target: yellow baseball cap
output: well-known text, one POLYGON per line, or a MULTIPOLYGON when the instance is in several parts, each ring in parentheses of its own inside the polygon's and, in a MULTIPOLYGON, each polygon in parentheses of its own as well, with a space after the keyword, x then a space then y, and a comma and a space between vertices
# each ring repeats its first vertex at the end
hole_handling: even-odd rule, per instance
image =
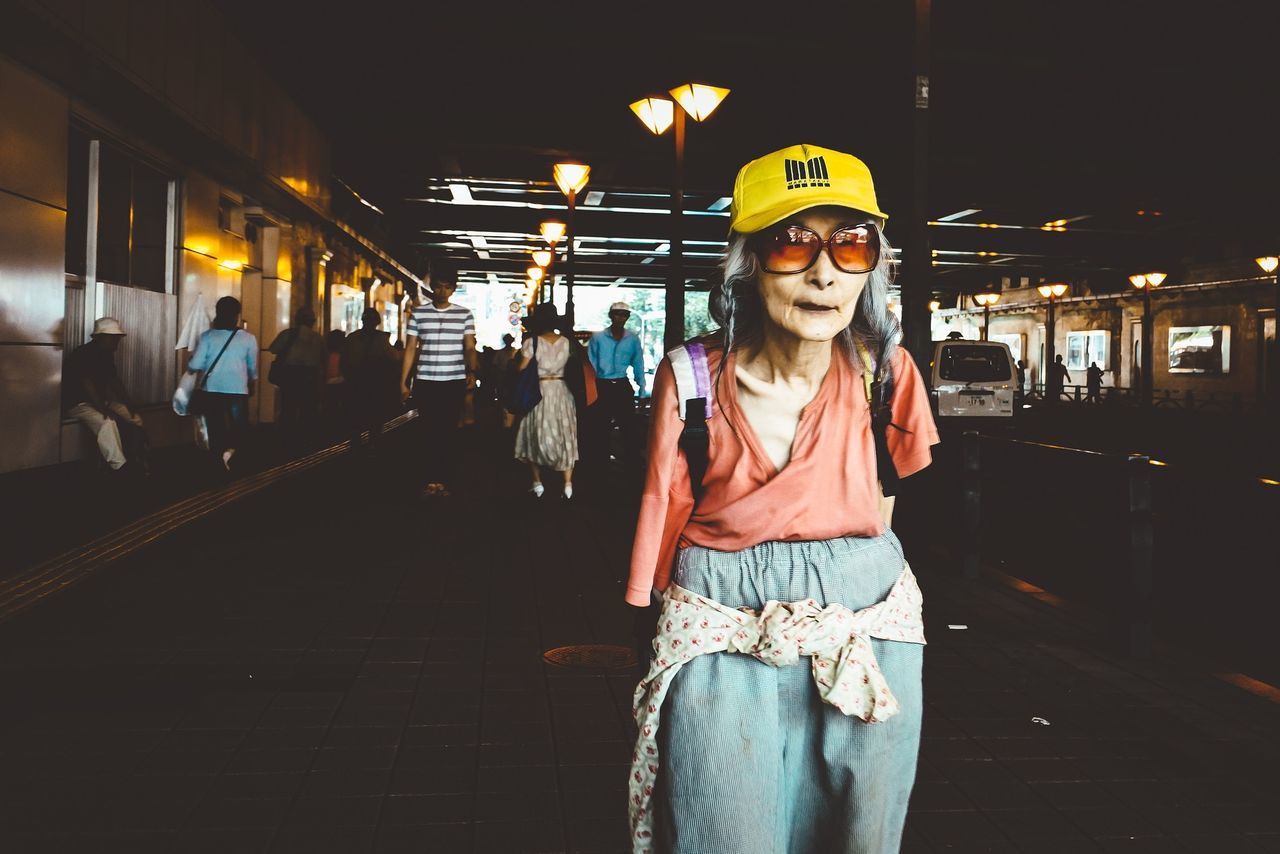
POLYGON ((856 209, 883 220, 889 217, 878 208, 871 174, 864 162, 851 155, 812 145, 795 145, 771 153, 748 163, 739 170, 734 184, 730 228, 741 233, 753 233, 768 227, 799 211, 822 205, 834 205, 856 209))

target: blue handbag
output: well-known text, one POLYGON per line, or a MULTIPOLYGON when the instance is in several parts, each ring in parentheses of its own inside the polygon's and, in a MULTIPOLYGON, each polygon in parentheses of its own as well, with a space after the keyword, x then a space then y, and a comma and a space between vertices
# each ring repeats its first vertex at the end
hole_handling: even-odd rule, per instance
POLYGON ((535 407, 542 399, 537 362, 537 338, 534 337, 533 354, 525 368, 518 374, 508 401, 507 410, 517 415, 525 415, 535 407))

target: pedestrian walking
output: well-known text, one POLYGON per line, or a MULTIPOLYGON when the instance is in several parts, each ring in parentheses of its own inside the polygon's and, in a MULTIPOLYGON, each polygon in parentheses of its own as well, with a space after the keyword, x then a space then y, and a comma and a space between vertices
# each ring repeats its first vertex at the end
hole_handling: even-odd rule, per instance
POLYGON ((625 601, 646 607, 656 591, 662 599, 652 662, 634 697, 638 736, 630 782, 630 815, 634 852, 691 852, 885 854, 898 852, 915 774, 921 726, 923 638, 920 591, 889 526, 897 481, 928 466, 937 437, 922 377, 900 342, 902 330, 888 307, 891 255, 869 170, 852 155, 810 146, 792 146, 746 164, 736 178, 722 284, 713 294, 712 312, 722 331, 671 351, 655 375, 648 464, 625 601))
POLYGON ((624 460, 638 455, 635 405, 636 394, 645 395, 644 363, 641 342, 636 335, 625 328, 631 314, 629 304, 619 301, 609 307, 609 327, 591 336, 588 346, 588 356, 595 373, 599 399, 587 412, 587 419, 591 457, 598 462, 604 462, 609 456, 611 431, 616 423, 622 434, 622 451, 624 460), (633 379, 626 377, 629 368, 633 379))
POLYGON ((243 446, 248 426, 248 399, 254 393, 258 374, 258 343, 254 335, 240 327, 241 304, 236 298, 228 296, 219 299, 215 306, 215 317, 210 329, 203 333, 187 367, 188 373, 204 372, 200 387, 204 393, 204 404, 200 414, 206 419, 210 450, 226 471, 231 471, 233 458, 243 446))
POLYGON ((63 370, 62 395, 64 409, 68 415, 82 423, 93 434, 100 454, 110 470, 114 472, 122 471, 130 463, 136 464, 136 470, 143 474, 148 473, 148 443, 143 427, 143 420, 130 400, 117 371, 115 357, 122 340, 127 334, 118 320, 110 316, 95 320, 90 341, 78 347, 67 356, 63 370))
POLYGON ((1018 396, 1025 396, 1027 375, 1025 361, 1020 359, 1016 362, 1016 373, 1018 389, 1018 396))
POLYGON ((1103 372, 1096 364, 1096 362, 1091 362, 1086 372, 1086 379, 1087 393, 1086 402, 1091 403, 1101 403, 1101 385, 1103 376, 1103 372))
POLYGON ((296 448, 316 426, 319 418, 325 358, 325 342, 314 327, 316 320, 315 312, 307 305, 295 311, 293 326, 277 335, 268 348, 275 356, 268 379, 278 387, 280 396, 279 423, 286 446, 296 448))
POLYGON ((340 356, 346 402, 347 423, 352 433, 352 450, 361 447, 363 431, 368 430, 370 447, 375 445, 380 435, 382 426, 391 415, 398 400, 396 393, 400 355, 390 344, 388 334, 380 330, 382 315, 374 308, 365 308, 361 328, 347 336, 342 346, 340 356))
POLYGON ((1049 401, 1056 402, 1063 394, 1065 383, 1072 380, 1063 362, 1063 358, 1060 354, 1055 356, 1055 361, 1049 366, 1046 384, 1047 397, 1049 401))
POLYGON ((521 349, 516 370, 522 371, 536 358, 541 400, 520 420, 515 441, 515 458, 529 465, 532 475, 531 493, 541 499, 545 490, 541 477, 541 468, 548 468, 560 472, 563 477, 563 497, 567 499, 573 496, 573 470, 579 455, 577 429, 577 409, 566 379, 566 371, 573 368, 571 341, 557 331, 559 318, 553 305, 545 302, 536 307, 528 322, 529 337, 521 349))
POLYGON ((400 393, 403 399, 409 395, 408 385, 411 377, 413 406, 419 415, 425 485, 423 495, 448 496, 456 449, 453 445, 466 392, 475 386, 477 364, 474 317, 470 309, 450 302, 456 287, 457 271, 442 261, 432 264, 430 278, 431 300, 414 308, 406 328, 407 341, 402 360, 400 393))

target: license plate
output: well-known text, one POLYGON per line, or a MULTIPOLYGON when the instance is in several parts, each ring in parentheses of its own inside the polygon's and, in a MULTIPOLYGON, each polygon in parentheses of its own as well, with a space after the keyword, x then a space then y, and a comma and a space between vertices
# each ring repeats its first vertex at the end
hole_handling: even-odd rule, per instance
POLYGON ((962 406, 983 407, 994 406, 994 397, 988 394, 972 393, 963 393, 959 395, 962 406))

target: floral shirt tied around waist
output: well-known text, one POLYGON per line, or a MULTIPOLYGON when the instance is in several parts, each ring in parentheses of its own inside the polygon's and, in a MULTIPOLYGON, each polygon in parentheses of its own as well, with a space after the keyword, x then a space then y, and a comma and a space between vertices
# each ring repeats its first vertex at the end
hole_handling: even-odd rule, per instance
POLYGON ((758 614, 750 609, 733 609, 674 584, 667 586, 654 644, 655 655, 645 679, 635 689, 633 713, 639 732, 629 780, 629 808, 633 848, 636 854, 648 854, 652 837, 651 800, 659 766, 657 739, 661 707, 674 676, 687 663, 699 655, 718 652, 745 653, 775 667, 797 664, 801 655, 810 657, 813 677, 823 701, 868 723, 883 722, 901 709, 879 668, 870 638, 924 644, 921 591, 909 566, 905 564, 902 573, 885 600, 855 612, 838 603, 822 607, 812 598, 789 604, 770 599, 758 614))

